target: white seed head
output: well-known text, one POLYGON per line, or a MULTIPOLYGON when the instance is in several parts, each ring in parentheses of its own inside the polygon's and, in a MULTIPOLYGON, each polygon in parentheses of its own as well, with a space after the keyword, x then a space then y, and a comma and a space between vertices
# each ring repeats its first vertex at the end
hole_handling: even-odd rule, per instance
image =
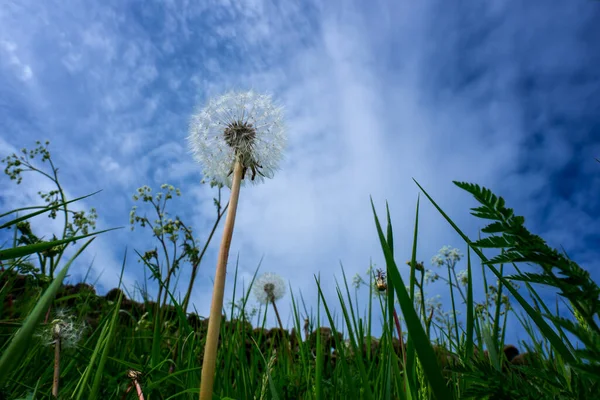
POLYGON ((190 124, 189 143, 195 158, 204 168, 204 180, 211 181, 231 187, 233 166, 236 160, 240 161, 244 169, 243 184, 249 180, 254 183, 262 182, 266 178, 271 178, 278 168, 286 142, 286 137, 282 109, 273 104, 269 95, 259 94, 253 91, 241 92, 234 91, 210 100, 206 106, 195 113, 190 124))
POLYGON ((265 273, 255 280, 253 287, 253 291, 257 300, 258 301, 263 304, 268 304, 278 300, 284 296, 286 289, 284 280, 278 275, 274 273, 265 273))
POLYGON ((41 338, 45 345, 52 345, 60 341, 61 347, 64 348, 74 347, 79 341, 85 329, 85 323, 77 323, 74 316, 70 315, 64 310, 61 309, 56 312, 55 319, 50 323, 49 327, 37 335, 41 338))

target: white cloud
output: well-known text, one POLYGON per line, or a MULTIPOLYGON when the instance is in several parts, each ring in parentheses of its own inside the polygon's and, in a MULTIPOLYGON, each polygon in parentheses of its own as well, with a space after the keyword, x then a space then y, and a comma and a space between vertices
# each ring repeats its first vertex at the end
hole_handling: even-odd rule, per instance
POLYGON ((4 54, 4 58, 9 66, 13 69, 18 78, 19 79, 25 82, 30 81, 33 76, 33 72, 31 68, 28 64, 24 63, 18 55, 18 48, 15 43, 10 41, 0 40, 0 49, 4 54))

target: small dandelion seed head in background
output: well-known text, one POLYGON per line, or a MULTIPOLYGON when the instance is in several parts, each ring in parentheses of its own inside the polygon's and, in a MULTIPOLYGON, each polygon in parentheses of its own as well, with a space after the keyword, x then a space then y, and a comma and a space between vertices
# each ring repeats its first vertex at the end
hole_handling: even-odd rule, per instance
POLYGON ((269 95, 259 94, 253 91, 241 92, 233 91, 213 99, 209 100, 208 104, 193 115, 190 127, 189 143, 195 158, 204 167, 204 180, 231 187, 233 167, 236 159, 241 162, 245 172, 242 184, 247 182, 260 183, 266 178, 272 178, 280 163, 287 140, 282 109, 274 105, 269 95))
POLYGON ((43 330, 37 335, 42 341, 44 345, 54 345, 59 339, 62 348, 67 348, 74 347, 80 340, 85 329, 85 325, 76 321, 73 315, 68 314, 66 311, 61 309, 57 311, 54 320, 43 330))
POLYGON ((255 280, 253 287, 253 291, 257 301, 263 304, 268 304, 271 302, 277 301, 283 297, 286 291, 286 285, 283 279, 277 274, 268 272, 262 275, 255 280))

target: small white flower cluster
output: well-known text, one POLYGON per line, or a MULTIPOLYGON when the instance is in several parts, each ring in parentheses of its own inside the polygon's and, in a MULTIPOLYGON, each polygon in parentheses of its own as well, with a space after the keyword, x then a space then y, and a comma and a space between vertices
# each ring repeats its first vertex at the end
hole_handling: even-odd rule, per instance
POLYGON ((426 270, 424 278, 425 283, 428 284, 432 283, 438 280, 440 277, 439 275, 431 270, 426 270))
MULTIPOLYGON (((274 105, 271 100, 271 96, 259 94, 253 91, 246 92, 230 92, 220 97, 212 99, 208 102, 207 106, 194 114, 190 126, 189 143, 196 160, 204 166, 204 180, 231 187, 232 181, 231 173, 235 162, 241 155, 244 162, 252 165, 243 165, 244 168, 259 167, 260 174, 256 174, 251 181, 255 183, 261 182, 264 176, 270 178, 278 168, 286 142, 285 130, 282 109, 274 105), (245 148, 235 148, 228 144, 226 130, 230 128, 244 126, 253 130, 254 135, 245 148)), ((250 180, 244 179, 242 184, 250 180)), ((256 171, 250 171, 254 175, 256 171)))
POLYGON ((259 310, 256 306, 247 306, 245 298, 241 298, 234 304, 233 301, 229 301, 227 305, 231 306, 239 312, 239 315, 243 315, 244 319, 248 320, 257 315, 259 310))
POLYGON ((468 282, 468 271, 466 270, 462 270, 457 273, 457 275, 458 283, 466 286, 468 282))
MULTIPOLYGON (((441 300, 441 295, 438 294, 432 297, 426 297, 424 303, 425 301, 425 307, 428 313, 433 310, 437 310, 439 314, 442 312, 443 308, 441 300)), ((420 306, 422 302, 421 292, 417 290, 415 293, 415 305, 420 306)))
POLYGON ((258 302, 262 304, 268 304, 276 301, 282 298, 286 291, 286 285, 283 279, 277 274, 268 272, 262 275, 254 281, 253 290, 254 294, 258 302))
POLYGON ((449 246, 444 246, 439 250, 438 254, 433 257, 431 261, 434 266, 440 267, 446 265, 452 269, 456 263, 461 260, 462 256, 461 252, 456 248, 452 248, 449 246))
POLYGON ((352 283, 352 284, 355 288, 356 289, 360 288, 361 285, 365 283, 364 279, 361 277, 359 273, 356 273, 353 278, 352 283))

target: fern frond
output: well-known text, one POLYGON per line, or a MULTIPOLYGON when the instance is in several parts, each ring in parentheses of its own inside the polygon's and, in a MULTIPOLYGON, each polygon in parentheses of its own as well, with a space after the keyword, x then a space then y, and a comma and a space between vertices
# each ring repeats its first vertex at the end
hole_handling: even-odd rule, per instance
POLYGON ((492 236, 485 238, 481 239, 475 242, 473 242, 473 246, 483 248, 505 248, 512 247, 516 244, 514 238, 503 236, 492 236))

